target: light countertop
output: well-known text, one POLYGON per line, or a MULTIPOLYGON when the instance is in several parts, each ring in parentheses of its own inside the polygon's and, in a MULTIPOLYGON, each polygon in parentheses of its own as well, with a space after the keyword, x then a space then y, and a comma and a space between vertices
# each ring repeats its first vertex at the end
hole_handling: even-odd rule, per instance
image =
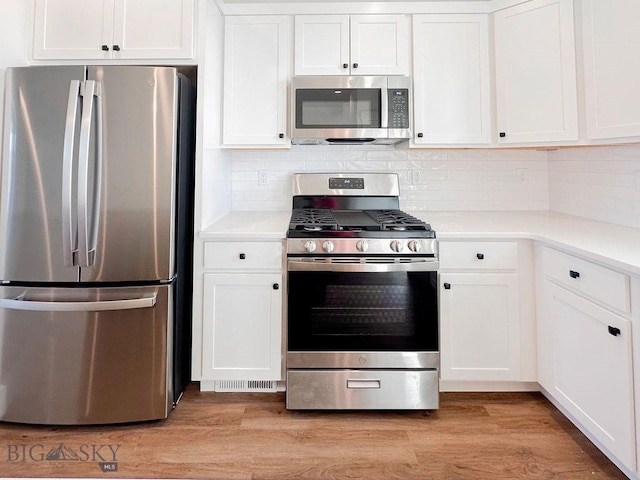
MULTIPOLYGON (((409 213, 432 225, 438 238, 443 240, 464 239, 526 239, 535 240, 635 274, 640 274, 640 229, 621 226, 548 211, 445 212, 414 211, 409 213)), ((233 212, 225 216, 200 233, 200 239, 235 240, 276 240, 285 238, 291 212, 233 212)))

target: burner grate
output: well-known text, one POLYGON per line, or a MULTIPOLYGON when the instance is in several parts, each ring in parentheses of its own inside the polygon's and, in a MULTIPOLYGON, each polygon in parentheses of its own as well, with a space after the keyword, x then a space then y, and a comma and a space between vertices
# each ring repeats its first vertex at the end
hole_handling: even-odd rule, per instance
POLYGON ((340 210, 308 208, 293 209, 288 231, 315 233, 320 232, 346 232, 361 233, 373 231, 399 232, 431 232, 430 225, 411 215, 399 210, 392 209, 370 210, 340 210))
POLYGON ((292 230, 316 231, 329 230, 337 230, 338 228, 337 223, 330 209, 294 209, 290 221, 289 229, 292 230))
POLYGON ((382 226, 382 230, 405 231, 422 231, 431 230, 430 225, 411 215, 400 210, 365 210, 365 213, 382 226))

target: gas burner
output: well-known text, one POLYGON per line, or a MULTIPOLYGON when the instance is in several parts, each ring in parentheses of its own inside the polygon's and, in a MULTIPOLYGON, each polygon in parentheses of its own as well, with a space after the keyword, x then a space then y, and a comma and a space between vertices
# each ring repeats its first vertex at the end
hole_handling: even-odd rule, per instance
POLYGON ((377 222, 381 224, 383 230, 403 231, 410 230, 415 231, 426 230, 430 230, 430 226, 424 222, 413 216, 400 210, 394 210, 366 210, 365 212, 377 222))
POLYGON ((296 174, 294 180, 293 208, 287 237, 311 240, 319 245, 327 239, 353 239, 355 251, 359 239, 371 239, 359 244, 363 252, 372 253, 379 242, 373 239, 385 239, 385 249, 392 240, 397 240, 395 245, 399 252, 424 255, 424 250, 414 251, 409 247, 415 239, 433 239, 437 236, 429 224, 399 209, 399 189, 397 183, 397 176, 385 174, 365 174, 349 177, 349 182, 335 180, 347 177, 339 174, 296 174), (353 185, 364 185, 365 189, 348 186, 353 185))
POLYGON ((291 230, 297 230, 309 232, 315 232, 325 230, 337 230, 338 228, 335 220, 330 209, 301 208, 293 210, 289 228, 291 230))

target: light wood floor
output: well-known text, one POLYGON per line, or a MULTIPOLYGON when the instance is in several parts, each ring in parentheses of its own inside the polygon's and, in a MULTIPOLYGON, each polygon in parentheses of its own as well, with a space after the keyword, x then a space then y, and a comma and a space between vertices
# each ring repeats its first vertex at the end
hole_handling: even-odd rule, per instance
POLYGON ((496 394, 442 393, 440 410, 427 413, 420 412, 291 412, 284 409, 284 394, 199 393, 194 384, 166 421, 129 425, 90 427, 29 427, 0 423, 0 476, 132 478, 292 479, 368 479, 499 480, 504 479, 579 480, 625 479, 624 475, 611 463, 541 395, 536 393, 496 394), (61 444, 67 457, 77 454, 78 460, 49 460, 41 458, 61 444), (116 451, 117 472, 102 473, 99 461, 114 465, 112 450, 116 451))

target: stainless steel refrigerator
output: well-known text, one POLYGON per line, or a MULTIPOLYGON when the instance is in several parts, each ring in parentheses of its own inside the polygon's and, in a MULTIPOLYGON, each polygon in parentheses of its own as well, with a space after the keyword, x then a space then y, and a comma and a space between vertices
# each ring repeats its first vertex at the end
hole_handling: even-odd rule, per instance
POLYGON ((194 89, 190 81, 174 68, 125 66, 38 66, 7 69, 0 211, 0 421, 43 424, 105 424, 166 418, 189 380, 193 191, 193 147, 194 89))

